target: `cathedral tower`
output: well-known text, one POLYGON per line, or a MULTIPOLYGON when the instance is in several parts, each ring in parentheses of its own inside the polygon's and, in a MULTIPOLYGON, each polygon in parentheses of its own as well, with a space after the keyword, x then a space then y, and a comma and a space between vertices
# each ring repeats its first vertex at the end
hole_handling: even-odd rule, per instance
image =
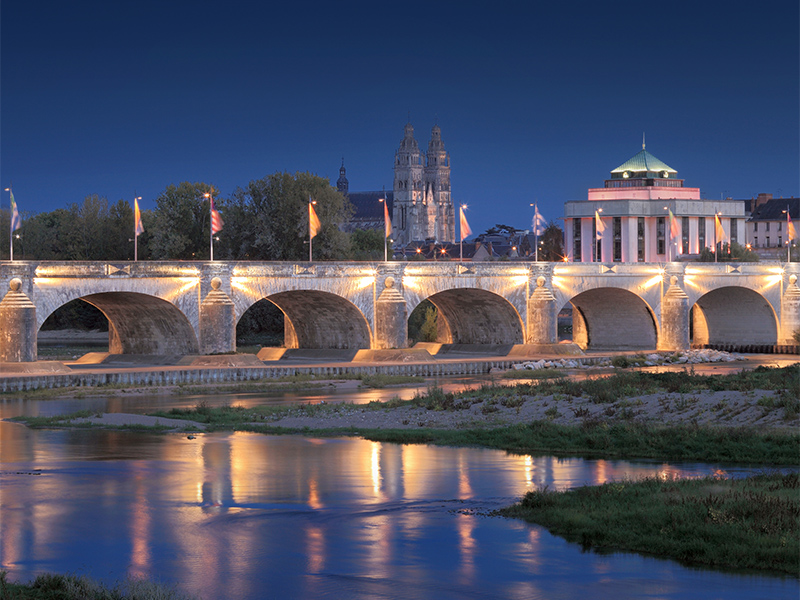
POLYGON ((427 201, 428 224, 429 232, 428 237, 432 237, 441 242, 455 242, 455 234, 454 210, 450 192, 450 171, 449 156, 445 150, 440 128, 436 124, 432 130, 426 158, 426 165, 424 171, 424 181, 425 197, 427 201))
POLYGON ((455 238, 455 228, 454 211, 450 193, 450 169, 449 158, 441 138, 441 131, 438 125, 433 127, 431 137, 423 165, 423 155, 413 135, 414 129, 409 122, 405 127, 404 137, 396 154, 394 167, 393 208, 393 237, 395 246, 404 246, 413 241, 422 241, 430 238, 440 242, 453 242, 455 238))
POLYGON ((427 215, 423 209, 423 164, 422 155, 417 142, 414 138, 414 128, 409 122, 404 129, 404 137, 395 155, 393 194, 393 213, 392 218, 394 246, 404 246, 414 240, 424 240, 427 235, 427 215))

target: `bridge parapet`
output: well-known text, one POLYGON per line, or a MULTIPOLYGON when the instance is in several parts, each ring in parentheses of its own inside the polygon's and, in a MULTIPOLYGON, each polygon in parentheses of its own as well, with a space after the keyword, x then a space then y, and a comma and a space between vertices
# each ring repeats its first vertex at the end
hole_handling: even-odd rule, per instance
POLYGON ((111 345, 123 352, 170 349, 177 351, 223 351, 235 349, 235 335, 228 331, 253 303, 266 298, 280 307, 288 321, 287 340, 302 347, 394 347, 405 344, 407 318, 419 303, 429 298, 448 322, 441 335, 455 343, 549 343, 555 340, 556 315, 565 305, 577 308, 574 329, 586 347, 625 347, 626 341, 663 346, 685 345, 692 310, 695 343, 707 338, 706 343, 789 343, 800 320, 797 279, 800 274, 799 263, 537 263, 518 261, 474 262, 301 262, 153 261, 131 262, 67 261, 8 261, 0 263, 0 289, 8 290, 11 279, 20 279, 18 290, 35 306, 36 330, 53 311, 79 297, 99 307, 112 322, 111 345), (214 311, 226 314, 224 328, 212 323, 214 311))

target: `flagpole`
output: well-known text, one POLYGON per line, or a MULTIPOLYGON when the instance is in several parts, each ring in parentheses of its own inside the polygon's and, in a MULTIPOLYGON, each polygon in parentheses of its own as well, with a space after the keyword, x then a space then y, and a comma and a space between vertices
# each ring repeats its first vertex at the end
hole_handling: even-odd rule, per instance
POLYGON ((538 214, 538 203, 534 203, 535 214, 534 217, 534 225, 535 247, 535 262, 538 262, 538 224, 537 220, 538 214))
MULTIPOLYGON (((10 261, 12 262, 14 261, 13 252, 13 234, 14 228, 13 205, 11 208, 10 231, 9 235, 10 251, 10 261)), ((11 186, 7 189, 13 198, 12 187, 11 186)))

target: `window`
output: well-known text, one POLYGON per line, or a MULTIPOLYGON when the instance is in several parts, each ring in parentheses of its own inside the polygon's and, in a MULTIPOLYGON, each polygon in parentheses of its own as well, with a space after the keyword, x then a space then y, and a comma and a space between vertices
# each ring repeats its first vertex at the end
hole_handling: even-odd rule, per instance
POLYGON ((592 243, 593 249, 592 258, 592 262, 597 262, 599 257, 601 256, 601 240, 598 239, 597 234, 597 224, 596 219, 592 218, 592 243))
POLYGON ((756 232, 758 231, 758 222, 754 222, 754 226, 753 231, 756 232))
POLYGON ((765 225, 765 231, 770 231, 770 222, 766 222, 765 225))
POLYGON ((658 217, 657 220, 657 255, 665 255, 665 217, 658 217))
POLYGON ((581 218, 573 218, 573 262, 581 262, 582 258, 581 251, 581 218))
POLYGON ((779 236, 778 239, 778 246, 781 247, 783 246, 782 237, 783 236, 779 236))
POLYGON ((706 247, 706 230, 705 217, 698 217, 698 245, 699 251, 706 247))
POLYGON ((730 218, 730 244, 738 243, 738 220, 735 218, 730 218))
POLYGON ((680 253, 685 254, 690 254, 689 237, 689 217, 682 217, 682 236, 680 253))
POLYGON ((758 239, 756 236, 754 239, 754 243, 753 245, 754 247, 758 247, 758 239))
POLYGON ((782 231, 782 223, 780 220, 777 224, 777 231, 782 231))
POLYGON ((645 219, 642 217, 638 217, 637 222, 637 262, 645 262, 645 219))
POLYGON ((766 246, 767 248, 770 247, 770 238, 768 235, 766 238, 766 246))
POLYGON ((613 217, 613 262, 621 262, 621 217, 613 217))

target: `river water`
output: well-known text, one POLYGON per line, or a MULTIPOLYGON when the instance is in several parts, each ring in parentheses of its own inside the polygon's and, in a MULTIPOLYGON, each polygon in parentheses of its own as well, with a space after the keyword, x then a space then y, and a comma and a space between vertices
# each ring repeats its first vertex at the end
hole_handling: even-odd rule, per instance
MULTIPOLYGON (((84 430, 35 430, 0 421, 0 570, 8 570, 10 580, 28 580, 43 572, 86 574, 111 584, 127 576, 152 578, 205 598, 375 598, 446 599, 453 598, 630 599, 797 598, 800 587, 794 578, 725 573, 685 568, 672 561, 621 553, 597 554, 553 536, 541 527, 486 515, 489 511, 511 504, 527 491, 542 486, 559 489, 660 473, 691 477, 717 473, 739 476, 759 470, 740 466, 509 455, 495 450, 376 443, 358 439, 327 439, 225 432, 199 435, 192 441, 186 435, 84 430)), ((81 409, 135 412, 195 404, 199 398, 149 397, 30 400, 0 399, 0 418, 23 414, 59 414, 81 409)), ((411 390, 325 391, 270 396, 236 395, 202 398, 208 403, 248 404, 349 399, 356 402, 414 394, 411 390)), ((465 379, 446 382, 455 387, 477 384, 465 379)))

